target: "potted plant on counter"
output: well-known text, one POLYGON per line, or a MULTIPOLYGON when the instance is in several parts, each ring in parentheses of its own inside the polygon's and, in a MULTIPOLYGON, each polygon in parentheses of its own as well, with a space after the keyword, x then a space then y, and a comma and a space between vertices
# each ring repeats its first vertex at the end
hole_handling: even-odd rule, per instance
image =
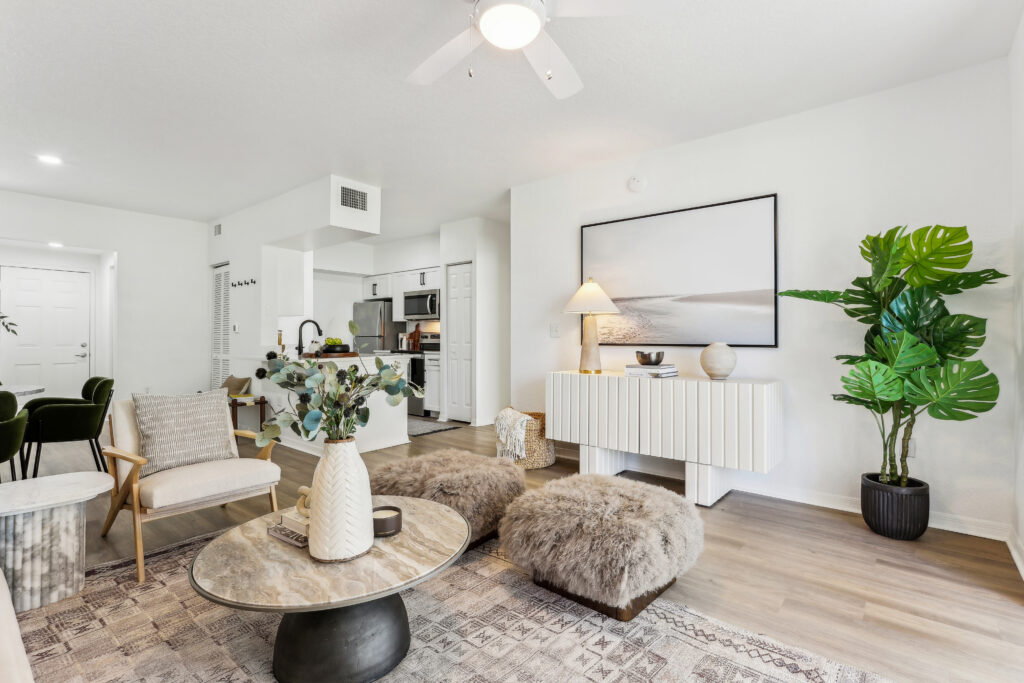
MULTIPOLYGON (((316 468, 311 488, 302 487, 299 492, 306 498, 298 508, 310 511, 309 536, 309 554, 316 560, 334 562, 352 559, 368 551, 373 542, 372 507, 368 473, 356 447, 354 436, 357 429, 367 425, 371 417, 368 400, 375 392, 384 391, 389 406, 398 407, 406 397, 422 397, 422 390, 402 377, 400 369, 375 358, 375 373, 360 364, 340 368, 335 362, 316 359, 283 361, 269 377, 270 381, 295 393, 295 401, 264 425, 256 444, 265 445, 272 440, 279 440, 283 430, 290 429, 305 440, 315 440, 321 433, 326 437, 323 454, 316 468)), ((349 323, 354 337, 359 332, 354 323, 349 323)))
POLYGON ((835 357, 852 368, 841 381, 846 393, 832 395, 835 400, 866 408, 875 420, 881 443, 881 465, 879 471, 861 475, 861 512, 868 526, 880 535, 903 540, 917 539, 928 528, 929 488, 926 482, 910 477, 908 462, 910 442, 919 418, 925 414, 938 420, 965 421, 993 408, 999 395, 999 382, 981 360, 968 360, 976 355, 986 339, 986 319, 947 310, 944 298, 1007 276, 993 269, 963 272, 972 257, 973 246, 966 228, 935 225, 908 232, 905 227, 894 228, 885 233, 864 238, 859 253, 870 266, 870 275, 855 278, 846 290, 787 290, 778 295, 834 304, 867 327, 862 353, 835 357))

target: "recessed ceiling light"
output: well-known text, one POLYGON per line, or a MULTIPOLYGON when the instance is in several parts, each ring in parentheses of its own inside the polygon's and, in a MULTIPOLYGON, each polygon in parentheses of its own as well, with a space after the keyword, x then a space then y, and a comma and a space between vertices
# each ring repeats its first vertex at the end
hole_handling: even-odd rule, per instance
POLYGON ((52 165, 60 165, 64 162, 62 160, 59 156, 48 154, 37 154, 37 160, 43 164, 52 165))
POLYGON ((62 243, 54 241, 50 241, 49 243, 48 241, 48 246, 54 248, 61 248, 64 246, 62 243))

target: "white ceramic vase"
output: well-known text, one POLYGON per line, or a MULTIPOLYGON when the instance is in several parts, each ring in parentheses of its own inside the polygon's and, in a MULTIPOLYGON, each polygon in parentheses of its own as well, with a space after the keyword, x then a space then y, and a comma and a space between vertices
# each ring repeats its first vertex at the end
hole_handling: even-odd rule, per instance
POLYGON ((711 379, 718 380, 727 378, 735 368, 737 360, 736 352, 725 343, 716 342, 709 345, 701 352, 700 359, 701 366, 711 379))
POLYGON ((313 559, 325 562, 340 562, 353 559, 367 552, 372 546, 374 538, 370 486, 368 472, 353 439, 342 441, 325 441, 323 454, 315 470, 312 487, 300 487, 299 492, 301 496, 297 505, 299 512, 309 517, 309 552, 313 559))

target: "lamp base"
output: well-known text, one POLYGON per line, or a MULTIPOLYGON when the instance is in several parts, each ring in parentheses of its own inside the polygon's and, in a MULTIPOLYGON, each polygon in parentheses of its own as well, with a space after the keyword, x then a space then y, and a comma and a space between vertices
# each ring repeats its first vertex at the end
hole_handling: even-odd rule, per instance
POLYGON ((601 374, 602 368, 601 366, 596 319, 594 315, 588 313, 583 320, 583 335, 579 371, 583 374, 601 374))

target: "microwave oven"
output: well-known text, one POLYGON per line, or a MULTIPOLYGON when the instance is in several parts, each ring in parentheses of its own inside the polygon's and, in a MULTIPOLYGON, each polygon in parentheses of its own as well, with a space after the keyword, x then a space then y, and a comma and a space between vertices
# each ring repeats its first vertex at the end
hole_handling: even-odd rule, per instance
POLYGON ((411 321, 418 320, 439 320, 439 289, 405 292, 404 297, 404 318, 411 321))

